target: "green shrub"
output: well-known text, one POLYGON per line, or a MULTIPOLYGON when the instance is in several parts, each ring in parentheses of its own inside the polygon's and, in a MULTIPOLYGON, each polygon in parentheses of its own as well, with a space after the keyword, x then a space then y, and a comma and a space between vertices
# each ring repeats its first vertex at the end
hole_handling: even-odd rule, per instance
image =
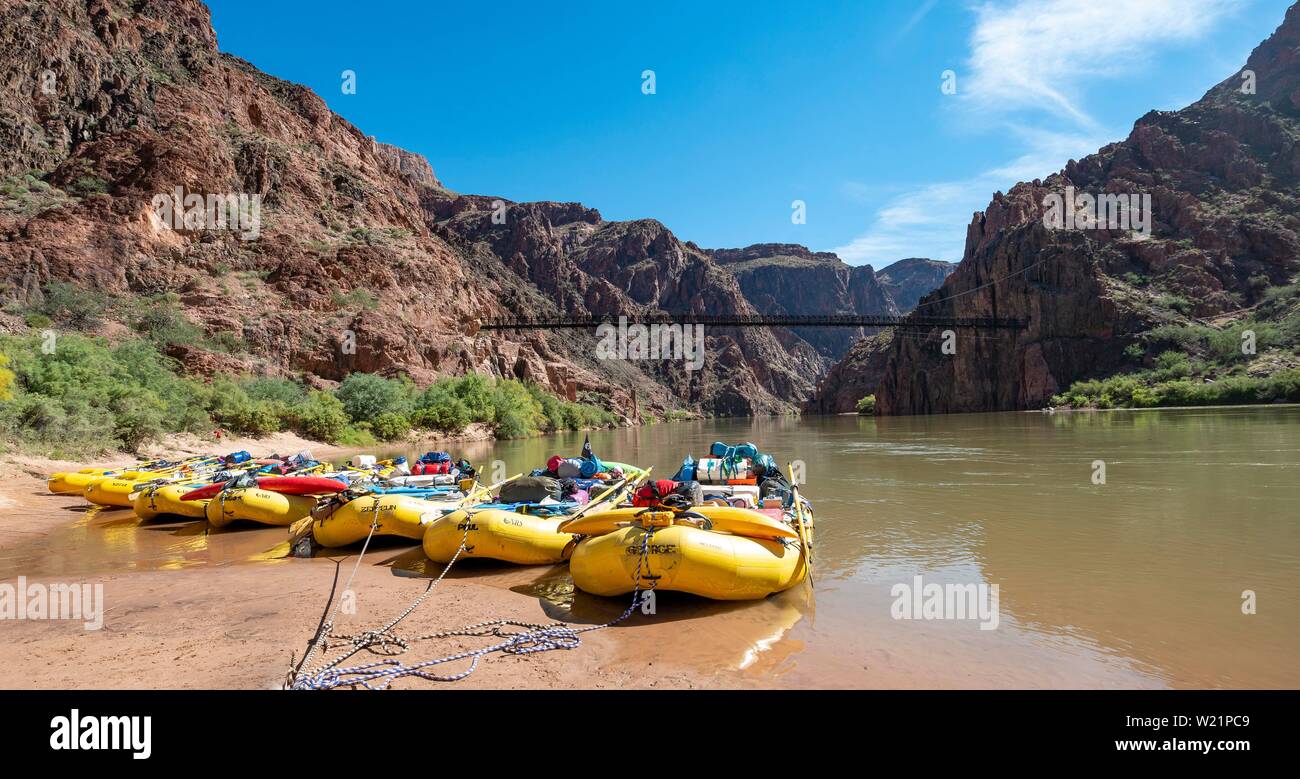
POLYGON ((279 402, 289 407, 303 402, 307 396, 307 392, 303 385, 294 381, 265 377, 259 377, 246 380, 240 384, 245 393, 253 400, 279 402))
POLYGON ((1229 376, 1216 381, 1205 381, 1185 377, 1152 383, 1156 373, 1118 375, 1102 380, 1091 380, 1073 383, 1068 391, 1052 398, 1053 405, 1080 407, 1119 408, 1137 408, 1159 406, 1193 406, 1266 403, 1282 401, 1300 402, 1300 369, 1285 369, 1267 377, 1229 376))
POLYGON ((370 448, 376 446, 378 442, 376 438, 365 425, 345 427, 334 443, 344 446, 359 448, 370 448))
POLYGON ((354 422, 369 422, 386 413, 406 414, 409 410, 407 388, 402 382, 388 379, 374 374, 352 373, 342 382, 335 392, 349 418, 354 422))
POLYGON ((437 383, 427 388, 418 395, 414 403, 415 409, 410 420, 415 426, 447 433, 459 432, 472 422, 470 410, 463 401, 449 390, 444 384, 437 383))
POLYGON ((1184 353, 1170 350, 1163 352, 1155 359, 1155 371, 1158 378, 1165 379, 1183 378, 1192 374, 1192 368, 1188 356, 1184 353))
POLYGON ((451 392, 464 403, 470 415, 471 421, 492 423, 493 419, 493 403, 491 395, 491 386, 487 379, 477 374, 470 374, 448 381, 447 385, 451 392))
POLYGON ((241 435, 261 436, 281 431, 286 421, 291 422, 294 416, 287 404, 274 400, 254 399, 247 394, 244 387, 227 378, 212 382, 208 407, 212 417, 219 426, 241 435))
POLYGON ((109 190, 109 184, 103 179, 93 176, 86 175, 78 178, 68 186, 69 191, 81 196, 87 196, 105 193, 109 190))
POLYGON ((1190 314, 1194 308, 1194 304, 1184 297, 1170 294, 1168 295, 1163 295, 1156 299, 1156 305, 1165 308, 1173 310, 1185 315, 1190 314))
POLYGON ((565 422, 565 429, 576 430, 611 427, 616 424, 617 418, 613 413, 605 409, 589 404, 563 401, 562 406, 565 422))
POLYGON ((374 419, 371 425, 374 434, 380 441, 394 441, 405 437, 410 430, 411 424, 407 417, 393 412, 385 412, 374 419))
POLYGON ((1147 331, 1143 337, 1152 344, 1163 344, 1177 347, 1182 351, 1191 351, 1202 347, 1214 330, 1202 326, 1162 325, 1147 331))
POLYGON ((374 310, 378 308, 378 299, 373 292, 364 287, 358 287, 345 294, 336 291, 332 294, 331 301, 335 308, 348 310, 359 309, 374 310))
POLYGON ((341 401, 329 392, 317 390, 309 393, 306 399, 294 409, 295 423, 296 429, 307 437, 329 442, 339 441, 348 425, 348 416, 341 401))
POLYGON ((94 331, 103 325, 103 318, 109 307, 104 295, 92 293, 74 284, 63 282, 53 281, 42 286, 43 300, 32 309, 33 313, 45 315, 49 321, 82 331, 94 331))
POLYGON ((863 397, 856 404, 857 413, 863 415, 873 415, 875 411, 876 400, 874 394, 863 397))
POLYGON ((12 367, 16 397, 3 408, 3 434, 21 443, 56 448, 76 453, 121 448, 133 450, 168 433, 197 430, 208 423, 202 384, 176 375, 174 363, 144 341, 134 340, 110 347, 104 341, 69 333, 59 336, 51 353, 43 352, 44 339, 39 336, 0 336, 0 349, 12 367))
POLYGON ((203 329, 187 319, 177 304, 177 298, 173 295, 166 295, 141 300, 138 304, 137 312, 132 323, 135 330, 150 340, 162 347, 172 344, 197 345, 204 344, 206 340, 203 329))
POLYGON ((160 439, 168 431, 162 409, 157 397, 147 391, 138 395, 120 398, 114 404, 114 436, 125 451, 136 452, 145 444, 160 439))
POLYGON ((540 404, 522 383, 515 381, 498 381, 492 386, 490 396, 492 410, 491 423, 498 438, 519 438, 534 435, 545 428, 546 420, 540 404))

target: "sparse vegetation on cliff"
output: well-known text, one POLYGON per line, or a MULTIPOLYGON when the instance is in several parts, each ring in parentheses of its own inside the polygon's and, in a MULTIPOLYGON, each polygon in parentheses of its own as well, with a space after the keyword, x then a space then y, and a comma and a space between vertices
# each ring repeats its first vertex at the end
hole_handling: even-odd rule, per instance
POLYGON ((1105 378, 1074 382, 1067 391, 1052 397, 1053 406, 1108 408, 1266 403, 1286 401, 1300 402, 1300 284, 1269 288, 1249 318, 1216 327, 1198 324, 1162 325, 1144 333, 1124 350, 1125 357, 1135 364, 1135 369, 1105 378))

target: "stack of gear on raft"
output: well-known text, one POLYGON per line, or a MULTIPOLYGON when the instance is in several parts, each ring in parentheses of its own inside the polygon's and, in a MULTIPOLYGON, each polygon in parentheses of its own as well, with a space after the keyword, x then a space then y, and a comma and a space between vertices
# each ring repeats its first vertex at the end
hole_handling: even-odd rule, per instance
POLYGON ((773 458, 747 443, 735 447, 717 441, 699 462, 688 456, 673 480, 649 481, 634 491, 631 506, 601 510, 562 522, 560 532, 574 534, 576 541, 568 560, 575 588, 595 595, 608 596, 640 590, 674 590, 720 600, 758 599, 790 588, 807 579, 811 571, 812 507, 780 473, 773 458))
POLYGON ((535 469, 527 476, 519 476, 506 480, 488 502, 476 503, 447 514, 430 523, 421 541, 427 557, 436 562, 447 562, 455 558, 487 558, 524 565, 561 564, 572 550, 574 536, 557 531, 561 523, 602 507, 615 506, 626 498, 644 471, 628 464, 601 461, 593 452, 588 438, 579 457, 568 458, 558 455, 549 458, 544 468, 535 469))
POLYGON ((771 455, 759 452, 754 444, 746 443, 735 446, 715 441, 710 448, 709 456, 697 461, 688 454, 672 481, 680 485, 672 491, 691 496, 693 505, 726 505, 748 508, 765 508, 789 507, 792 499, 791 485, 782 473, 771 455))

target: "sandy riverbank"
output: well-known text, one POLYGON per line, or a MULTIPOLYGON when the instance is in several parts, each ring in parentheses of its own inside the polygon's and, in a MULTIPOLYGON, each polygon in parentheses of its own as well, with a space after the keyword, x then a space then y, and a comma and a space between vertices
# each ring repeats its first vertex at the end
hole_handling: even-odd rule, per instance
MULTIPOLYGON (((340 589, 356 562, 355 551, 307 560, 288 558, 283 528, 258 528, 207 534, 199 522, 143 523, 128 510, 91 510, 79 498, 45 493, 44 473, 69 464, 9 455, 0 462, 0 582, 82 583, 103 585, 104 615, 101 630, 86 630, 80 621, 6 620, 0 650, 0 688, 271 688, 283 683, 294 652, 300 657, 316 627, 337 572, 340 589)), ((655 652, 655 635, 666 626, 634 621, 585 635, 579 648, 522 656, 492 655, 471 678, 454 686, 473 688, 523 688, 702 687, 720 684, 720 677, 706 665, 669 662, 655 652)), ((622 611, 622 603, 602 602, 575 609, 563 570, 493 566, 456 569, 401 627, 400 635, 415 636, 500 618, 536 623, 599 624, 622 611)), ((338 616, 338 633, 351 633, 378 626, 410 604, 437 572, 416 547, 385 541, 368 552, 355 581, 357 614, 338 616)), ((419 642, 406 657, 414 662, 500 641, 487 637, 419 642)), ((258 440, 257 450, 286 451, 298 442, 258 440)), ((438 687, 438 683, 410 678, 395 687, 438 687)), ((747 687, 755 682, 735 675, 722 683, 747 687)), ((460 661, 438 669, 450 674, 468 667, 460 661)), ((378 659, 363 653, 353 663, 378 659)), ((330 451, 317 446, 313 451, 329 457, 330 451)))

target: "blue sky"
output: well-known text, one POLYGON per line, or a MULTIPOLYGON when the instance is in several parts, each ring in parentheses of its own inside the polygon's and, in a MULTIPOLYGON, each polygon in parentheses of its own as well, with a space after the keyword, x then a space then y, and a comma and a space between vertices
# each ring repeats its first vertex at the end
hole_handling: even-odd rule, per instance
POLYGON ((606 219, 658 218, 682 238, 710 248, 793 241, 879 268, 905 256, 959 260, 970 215, 1019 180, 1042 177, 1126 134, 1148 109, 1179 109, 1240 69, 1250 51, 1282 22, 1285 0, 1053 0, 655 3, 389 2, 209 0, 220 47, 279 77, 307 85, 365 133, 425 155, 452 190, 524 200, 574 200, 599 209, 606 219), (343 94, 342 71, 356 72, 356 94, 343 94), (806 224, 791 223, 794 200, 806 203, 806 224), (956 95, 941 91, 945 70, 956 75, 956 95), (655 95, 642 94, 645 70, 655 73, 655 95))

